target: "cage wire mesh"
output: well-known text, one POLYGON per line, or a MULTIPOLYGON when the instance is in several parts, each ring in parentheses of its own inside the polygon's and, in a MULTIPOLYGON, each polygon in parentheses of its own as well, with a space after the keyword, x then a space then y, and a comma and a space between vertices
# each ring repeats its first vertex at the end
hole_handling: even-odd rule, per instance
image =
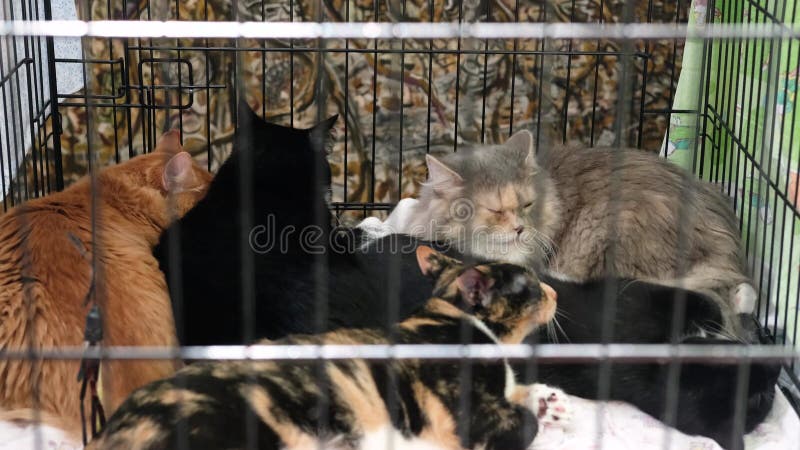
MULTIPOLYGON (((659 153, 716 185, 730 197, 740 223, 750 271, 760 293, 755 318, 774 346, 742 349, 658 345, 470 347, 225 348, 143 349, 107 349, 105 358, 266 359, 373 358, 446 358, 535 357, 542 362, 563 360, 639 360, 684 361, 714 358, 725 363, 775 358, 788 361, 783 389, 797 397, 796 340, 800 282, 800 150, 794 134, 800 131, 796 100, 800 58, 800 33, 795 4, 790 0, 642 1, 415 1, 174 1, 79 1, 74 14, 83 22, 41 23, 63 12, 63 4, 44 0, 4 0, 0 5, 3 20, 0 71, 0 176, 4 210, 66 187, 88 172, 152 151, 161 132, 180 129, 183 147, 214 173, 231 151, 236 122, 232 107, 237 91, 268 121, 304 128, 336 112, 341 116, 329 161, 333 177, 333 207, 343 224, 371 215, 382 217, 401 199, 416 195, 426 176, 425 154, 443 155, 467 143, 501 143, 516 130, 532 130, 538 147, 571 141, 590 146, 628 146, 659 153), (274 22, 275 28, 259 27, 257 22, 274 22), (188 26, 163 21, 190 21, 188 26)), ((81 358, 83 348, 44 351, 43 356, 81 358)))

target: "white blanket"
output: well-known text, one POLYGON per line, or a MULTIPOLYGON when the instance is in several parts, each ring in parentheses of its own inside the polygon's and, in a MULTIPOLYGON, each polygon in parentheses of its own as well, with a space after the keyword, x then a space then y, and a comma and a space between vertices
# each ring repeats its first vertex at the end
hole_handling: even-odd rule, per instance
MULTIPOLYGON (((597 402, 571 397, 572 420, 565 428, 544 425, 531 448, 535 450, 596 450, 601 448, 608 450, 668 450, 664 445, 665 432, 670 437, 669 450, 720 450, 719 446, 709 438, 688 436, 665 426, 634 407, 620 402, 597 402), (598 432, 598 409, 602 423, 598 432)), ((782 393, 778 390, 773 408, 767 419, 745 438, 746 450, 781 450, 800 449, 800 420, 782 393)), ((82 446, 79 441, 69 439, 61 430, 48 426, 36 427, 30 424, 22 424, 15 422, 0 422, 0 450, 79 450, 82 446), (35 446, 35 434, 37 430, 41 432, 39 449, 35 446)))
MULTIPOLYGON (((720 446, 710 438, 686 435, 676 430, 666 427, 660 422, 630 405, 622 402, 598 402, 571 397, 572 421, 563 428, 548 426, 541 430, 531 448, 537 450, 593 450, 597 449, 620 450, 721 450, 720 446), (665 438, 669 440, 669 447, 665 446, 665 438)), ((800 449, 800 420, 782 393, 778 389, 772 410, 764 422, 745 438, 745 450, 777 450, 800 449)))

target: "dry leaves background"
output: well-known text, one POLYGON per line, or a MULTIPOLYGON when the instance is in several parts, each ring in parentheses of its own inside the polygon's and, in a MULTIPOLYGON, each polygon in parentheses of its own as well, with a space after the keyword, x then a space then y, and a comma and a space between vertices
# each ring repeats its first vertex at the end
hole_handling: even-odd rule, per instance
MULTIPOLYGON (((61 139, 65 185, 86 174, 89 150, 100 164, 109 164, 152 149, 158 135, 169 128, 181 128, 185 147, 213 170, 230 154, 233 129, 231 109, 234 81, 244 87, 249 104, 269 121, 301 127, 312 125, 318 117, 339 113, 336 141, 329 159, 334 177, 334 201, 392 203, 415 192, 426 173, 423 154, 452 151, 458 142, 502 142, 510 132, 525 128, 538 132, 539 145, 565 140, 597 145, 613 144, 618 120, 621 143, 651 150, 659 149, 667 123, 666 114, 680 69, 682 43, 670 41, 645 42, 538 40, 317 41, 169 39, 86 39, 83 46, 87 59, 124 59, 125 64, 87 63, 88 94, 119 97, 113 100, 91 98, 92 108, 71 106, 61 107, 63 132, 61 139), (620 54, 633 51, 628 65, 620 54), (229 50, 238 44, 240 60, 229 50), (326 52, 308 51, 324 45, 326 52)), ((78 7, 82 19, 202 20, 325 21, 478 21, 619 22, 624 13, 622 0, 558 0, 546 2, 526 0, 453 0, 446 2, 414 0, 238 1, 239 11, 231 11, 231 2, 223 0, 180 0, 173 2, 112 2, 93 0, 78 7)), ((637 0, 631 12, 634 22, 686 21, 686 5, 662 0, 637 0)))

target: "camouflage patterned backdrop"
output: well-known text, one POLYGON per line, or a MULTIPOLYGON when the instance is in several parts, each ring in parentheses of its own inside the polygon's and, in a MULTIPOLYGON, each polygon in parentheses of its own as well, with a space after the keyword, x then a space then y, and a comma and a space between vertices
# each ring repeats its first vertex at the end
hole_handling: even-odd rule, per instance
MULTIPOLYGON (((425 176, 424 153, 452 151, 456 142, 501 142, 511 131, 525 128, 539 132, 540 146, 563 139, 591 144, 612 144, 615 139, 615 120, 620 117, 622 142, 654 151, 660 147, 667 122, 665 114, 680 70, 682 42, 664 41, 635 42, 626 49, 617 41, 520 40, 492 41, 317 41, 166 39, 85 39, 83 45, 86 59, 125 59, 124 71, 120 63, 85 63, 89 94, 118 98, 89 100, 95 107, 70 106, 60 108, 63 121, 62 150, 66 185, 86 173, 88 148, 101 163, 111 163, 151 149, 156 135, 174 126, 182 129, 185 147, 213 170, 227 157, 233 132, 230 109, 234 78, 245 88, 249 104, 271 121, 308 127, 320 116, 340 113, 336 144, 330 156, 336 201, 391 203, 414 193, 425 176), (636 52, 626 66, 620 54, 626 50, 636 52), (622 67, 629 69, 626 86, 620 86, 622 67), (224 50, 239 45, 239 61, 235 53, 224 50), (305 51, 322 46, 329 52, 305 51), (231 75, 239 63, 238 77, 231 75)), ((427 2, 418 0, 376 2, 369 0, 276 1, 240 0, 237 14, 230 10, 231 2, 220 0, 113 2, 91 0, 77 8, 82 19, 207 20, 323 21, 480 21, 619 22, 623 13, 622 0, 559 0, 548 3, 529 0, 477 0, 427 2)), ((636 0, 631 14, 636 22, 685 22, 686 6, 663 0, 636 0)))

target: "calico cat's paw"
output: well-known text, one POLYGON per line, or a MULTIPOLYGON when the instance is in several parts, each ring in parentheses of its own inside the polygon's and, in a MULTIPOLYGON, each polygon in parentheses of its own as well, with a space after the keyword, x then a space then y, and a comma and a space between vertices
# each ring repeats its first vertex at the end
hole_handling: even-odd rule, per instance
POLYGON ((536 384, 530 385, 529 396, 529 406, 536 415, 540 427, 545 426, 565 427, 572 419, 573 413, 571 401, 566 393, 560 389, 543 384, 536 384))

